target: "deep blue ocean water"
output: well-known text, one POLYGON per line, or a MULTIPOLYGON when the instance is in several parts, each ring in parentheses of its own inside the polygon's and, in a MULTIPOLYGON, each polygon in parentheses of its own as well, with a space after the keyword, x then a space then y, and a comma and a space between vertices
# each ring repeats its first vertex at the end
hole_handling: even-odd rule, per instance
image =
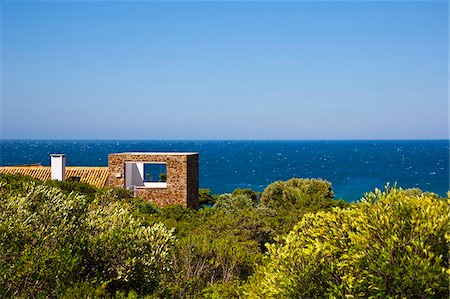
POLYGON ((337 198, 343 198, 347 201, 359 200, 367 191, 377 188, 383 188, 387 182, 397 182, 398 186, 405 188, 416 187, 437 193, 444 196, 449 189, 449 140, 415 141, 178 141, 110 140, 1 140, 0 145, 0 165, 11 165, 41 163, 48 166, 50 162, 49 153, 66 153, 68 166, 107 166, 108 153, 136 151, 194 151, 200 153, 200 188, 210 188, 213 193, 230 192, 236 188, 251 188, 260 192, 270 183, 277 180, 286 180, 293 177, 312 178, 322 178, 331 181, 337 198))

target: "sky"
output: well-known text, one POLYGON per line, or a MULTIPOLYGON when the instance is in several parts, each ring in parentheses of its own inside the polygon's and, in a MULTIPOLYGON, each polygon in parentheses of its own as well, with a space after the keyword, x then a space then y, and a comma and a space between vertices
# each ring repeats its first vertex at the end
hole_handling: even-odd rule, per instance
POLYGON ((449 10, 448 1, 146 1, 24 1, 5 0, 1 2, 1 139, 382 139, 448 139, 449 111, 448 98, 449 10))

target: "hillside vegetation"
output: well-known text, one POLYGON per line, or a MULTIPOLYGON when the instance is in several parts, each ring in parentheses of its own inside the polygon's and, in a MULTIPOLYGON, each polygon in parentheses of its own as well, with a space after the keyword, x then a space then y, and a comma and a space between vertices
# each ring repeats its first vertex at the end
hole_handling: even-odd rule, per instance
POLYGON ((139 199, 135 199, 122 189, 96 189, 91 186, 74 182, 42 182, 15 175, 0 175, 0 297, 15 298, 45 297, 62 298, 363 298, 440 298, 447 296, 450 273, 448 264, 449 226, 449 199, 415 189, 388 188, 368 193, 360 202, 353 204, 334 199, 331 183, 318 179, 294 179, 284 182, 274 182, 261 194, 248 189, 237 189, 231 194, 211 195, 208 190, 200 190, 200 200, 207 205, 198 211, 174 206, 160 208, 139 199))

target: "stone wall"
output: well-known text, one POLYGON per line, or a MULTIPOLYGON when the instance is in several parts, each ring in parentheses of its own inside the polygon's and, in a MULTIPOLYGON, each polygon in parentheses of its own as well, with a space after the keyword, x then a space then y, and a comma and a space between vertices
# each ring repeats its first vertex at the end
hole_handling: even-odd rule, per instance
POLYGON ((196 210, 199 206, 198 196, 199 192, 199 155, 191 155, 187 157, 187 194, 188 198, 193 199, 188 201, 188 207, 196 208, 196 210), (189 205, 191 201, 192 206, 189 205))
POLYGON ((158 188, 138 187, 136 190, 136 195, 146 200, 153 202, 158 205, 179 204, 186 207, 198 208, 198 153, 117 153, 108 155, 108 166, 109 170, 108 181, 108 185, 112 187, 119 187, 124 188, 125 184, 125 162, 142 162, 146 163, 151 162, 166 163, 167 179, 167 188, 158 188))

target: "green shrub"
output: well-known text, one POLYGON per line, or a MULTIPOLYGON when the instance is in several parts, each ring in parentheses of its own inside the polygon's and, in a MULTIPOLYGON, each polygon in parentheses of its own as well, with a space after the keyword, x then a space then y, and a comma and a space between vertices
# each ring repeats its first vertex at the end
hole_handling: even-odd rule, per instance
POLYGON ((113 293, 118 290, 128 290, 135 289, 142 293, 152 293, 156 288, 159 281, 159 276, 169 269, 169 250, 175 241, 171 231, 165 228, 164 224, 158 223, 151 226, 143 226, 141 221, 132 216, 132 208, 118 202, 112 202, 105 206, 101 205, 90 209, 86 217, 87 242, 89 258, 88 263, 92 273, 94 282, 108 285, 108 289, 113 293))
POLYGON ((325 180, 319 179, 306 179, 294 178, 287 181, 278 181, 271 184, 266 188, 262 194, 261 200, 261 204, 273 208, 279 208, 290 209, 294 206, 301 207, 308 207, 312 205, 326 206, 333 202, 334 196, 331 183, 325 180))
POLYGON ((61 297, 65 299, 82 298, 108 298, 113 297, 108 292, 105 287, 99 284, 95 284, 87 282, 82 282, 80 283, 76 283, 69 286, 61 297))
POLYGON ((167 174, 165 173, 160 173, 159 177, 159 181, 162 182, 166 182, 167 178, 167 174))
POLYGON ((216 202, 214 206, 215 209, 218 209, 227 212, 232 212, 243 209, 248 209, 254 207, 254 203, 251 198, 243 194, 238 195, 224 194, 223 194, 218 197, 216 202))
POLYGON ((76 280, 82 268, 83 250, 83 242, 81 236, 83 232, 83 219, 89 204, 84 196, 73 193, 68 194, 57 188, 40 185, 34 182, 20 182, 21 186, 17 185, 14 192, 10 192, 9 187, 4 181, 0 181, 0 274, 0 297, 18 296, 23 297, 33 297, 37 294, 54 297, 64 292, 64 286, 76 280))
POLYGON ((448 205, 449 201, 417 189, 390 189, 369 193, 361 203, 349 205, 342 201, 334 201, 330 182, 313 179, 294 179, 269 185, 265 190, 261 205, 255 207, 255 192, 249 189, 237 189, 231 195, 211 196, 209 190, 199 192, 216 204, 215 208, 185 209, 178 205, 159 207, 131 196, 126 190, 109 188, 93 189, 75 182, 54 182, 44 183, 22 176, 0 175, 0 292, 0 297, 127 298, 278 298, 366 297, 389 298, 438 298, 446 295, 448 277, 448 205))
POLYGON ((211 189, 199 189, 199 202, 200 206, 205 205, 214 205, 216 199, 215 196, 211 195, 210 190, 211 189))
POLYGON ((157 206, 154 203, 146 201, 143 201, 138 204, 139 212, 145 214, 154 214, 159 212, 159 210, 157 206))
POLYGON ((97 188, 87 183, 83 183, 78 181, 71 180, 63 181, 53 180, 49 180, 44 183, 44 185, 52 187, 56 187, 64 191, 69 193, 72 192, 76 192, 83 195, 90 196, 94 195, 97 191, 97 188))
POLYGON ((202 290, 213 285, 217 283, 227 284, 237 279, 241 280, 249 276, 253 271, 255 259, 259 257, 259 247, 256 242, 226 234, 217 235, 208 230, 200 234, 192 234, 180 240, 173 255, 173 260, 174 278, 167 282, 168 287, 173 291, 171 297, 180 298, 195 297, 196 294, 201 294, 202 290))
POLYGON ((287 181, 278 181, 271 184, 264 190, 261 199, 260 209, 272 210, 275 213, 267 218, 271 221, 271 225, 275 230, 277 234, 286 234, 301 220, 304 214, 309 213, 314 213, 323 210, 329 210, 335 207, 346 207, 350 205, 341 199, 337 201, 333 199, 334 195, 331 183, 327 181, 319 179, 302 179, 294 178, 287 181))
POLYGON ((17 174, 4 174, 0 173, 0 181, 2 184, 1 189, 3 193, 7 192, 10 194, 15 193, 22 192, 24 183, 28 183, 32 182, 39 185, 43 183, 42 182, 34 178, 29 176, 25 176, 17 174))
POLYGON ((174 238, 171 231, 159 222, 146 226, 137 213, 136 203, 115 198, 115 192, 111 189, 99 190, 87 196, 58 187, 51 187, 22 177, 15 181, 16 177, 1 176, 0 184, 0 297, 71 297, 71 294, 83 294, 96 297, 102 294, 114 294, 117 290, 129 292, 133 289, 141 294, 152 293, 159 283, 161 276, 166 274, 170 267, 170 250, 174 245, 174 238))
MULTIPOLYGON (((231 289, 232 281, 243 281, 253 273, 254 266, 262 257, 261 250, 265 243, 273 239, 272 230, 257 209, 241 209, 231 212, 226 212, 222 210, 213 208, 207 208, 196 211, 173 206, 161 208, 160 213, 150 215, 149 222, 163 221, 168 226, 172 224, 176 227, 176 235, 178 239, 176 247, 173 251, 173 272, 164 279, 163 286, 159 291, 162 298, 196 298, 204 296, 216 296, 222 287, 224 292, 228 285, 231 289)), ((234 293, 238 292, 235 287, 234 293)))
POLYGON ((201 292, 201 297, 207 299, 217 299, 228 298, 226 299, 240 298, 239 293, 240 283, 240 279, 234 279, 227 282, 219 282, 211 284, 204 288, 201 292))
POLYGON ((248 197, 252 200, 254 204, 257 204, 261 196, 261 193, 255 191, 249 188, 243 189, 238 189, 240 188, 236 189, 232 192, 232 196, 244 195, 248 197))
POLYGON ((251 209, 243 209, 237 210, 231 213, 224 211, 218 211, 213 214, 209 215, 204 224, 207 229, 216 235, 228 235, 248 240, 254 241, 258 243, 261 251, 265 251, 265 243, 272 243, 275 235, 275 230, 273 226, 272 217, 275 215, 270 211, 258 208, 253 208, 251 209))
POLYGON ((387 188, 385 192, 377 191, 367 194, 360 204, 345 209, 335 208, 331 211, 305 215, 298 225, 287 236, 278 239, 278 243, 269 245, 265 264, 260 266, 243 289, 244 296, 250 298, 407 298, 443 298, 448 296, 449 267, 447 258, 449 241, 448 229, 449 225, 449 199, 440 199, 433 195, 408 191, 387 188))

